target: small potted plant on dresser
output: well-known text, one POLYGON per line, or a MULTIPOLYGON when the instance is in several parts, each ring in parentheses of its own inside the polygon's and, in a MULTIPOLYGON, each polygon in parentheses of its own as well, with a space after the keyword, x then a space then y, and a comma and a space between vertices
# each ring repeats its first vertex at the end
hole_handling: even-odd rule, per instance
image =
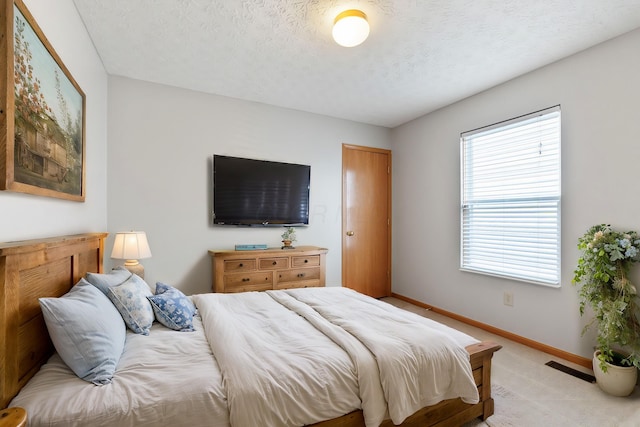
POLYGON ((598 386, 604 391, 615 396, 627 396, 633 392, 637 379, 637 371, 640 366, 640 317, 637 290, 629 279, 630 267, 640 260, 640 237, 635 231, 625 232, 616 231, 606 224, 592 226, 578 242, 578 247, 582 252, 574 275, 573 284, 579 284, 580 314, 583 315, 587 306, 593 309, 594 317, 585 327, 582 333, 597 323, 597 346, 593 359, 593 368, 598 386))
POLYGON ((294 249, 294 246, 291 244, 297 240, 295 230, 293 227, 287 227, 281 236, 283 244, 284 245, 280 248, 283 249, 294 249))

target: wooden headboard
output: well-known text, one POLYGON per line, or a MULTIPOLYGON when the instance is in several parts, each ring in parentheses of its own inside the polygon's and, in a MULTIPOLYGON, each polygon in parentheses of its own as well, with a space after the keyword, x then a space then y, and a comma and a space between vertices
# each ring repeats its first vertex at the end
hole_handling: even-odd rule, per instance
POLYGON ((49 338, 38 301, 42 297, 58 297, 63 295, 88 272, 103 272, 103 246, 107 233, 88 233, 50 238, 4 243, 0 243, 0 409, 6 407, 10 401, 34 374, 53 352, 53 346, 49 338))

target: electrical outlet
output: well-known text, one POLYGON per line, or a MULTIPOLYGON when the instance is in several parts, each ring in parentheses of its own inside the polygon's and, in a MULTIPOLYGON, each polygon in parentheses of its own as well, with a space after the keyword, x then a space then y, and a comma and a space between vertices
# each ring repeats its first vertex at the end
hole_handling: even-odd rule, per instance
POLYGON ((505 291, 503 295, 503 301, 504 305, 509 306, 513 306, 514 304, 514 297, 512 292, 510 291, 505 291))

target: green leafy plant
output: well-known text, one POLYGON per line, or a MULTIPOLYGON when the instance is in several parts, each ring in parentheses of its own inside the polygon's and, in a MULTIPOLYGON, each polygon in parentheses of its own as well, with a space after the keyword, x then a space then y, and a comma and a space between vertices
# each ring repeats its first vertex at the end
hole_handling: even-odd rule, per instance
POLYGON ((287 240, 292 242, 296 241, 296 237, 295 228, 291 227, 287 227, 281 236, 283 241, 287 240))
POLYGON ((622 366, 634 366, 640 369, 640 326, 637 290, 628 277, 632 265, 640 260, 640 236, 634 231, 622 232, 614 231, 608 223, 592 226, 578 242, 578 248, 583 252, 574 273, 573 284, 579 285, 580 314, 583 315, 587 306, 591 307, 596 316, 584 327, 583 334, 597 322, 597 341, 600 352, 598 356, 602 370, 606 372, 606 362, 622 366), (616 351, 614 347, 623 350, 626 354, 616 351))

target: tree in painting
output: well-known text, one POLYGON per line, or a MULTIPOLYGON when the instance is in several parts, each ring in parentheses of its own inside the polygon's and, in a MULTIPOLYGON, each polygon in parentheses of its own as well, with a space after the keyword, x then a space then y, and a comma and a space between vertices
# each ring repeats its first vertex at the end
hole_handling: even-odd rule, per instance
POLYGON ((40 117, 46 114, 52 115, 52 111, 47 104, 42 93, 40 92, 41 84, 39 80, 33 75, 33 68, 31 64, 32 59, 32 55, 29 44, 25 39, 24 32, 26 23, 16 17, 16 27, 14 51, 14 68, 16 107, 16 114, 20 114, 24 118, 34 122, 40 117))

